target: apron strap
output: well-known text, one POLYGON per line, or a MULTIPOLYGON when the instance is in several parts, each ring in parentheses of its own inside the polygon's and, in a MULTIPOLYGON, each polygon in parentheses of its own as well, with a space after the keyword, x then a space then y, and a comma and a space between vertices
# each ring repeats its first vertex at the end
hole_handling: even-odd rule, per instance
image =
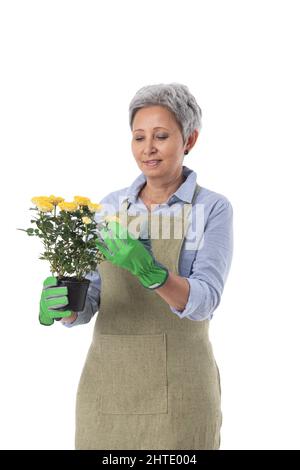
POLYGON ((197 182, 196 185, 193 196, 191 204, 193 205, 199 192, 200 192, 201 188, 198 184, 197 182))
POLYGON ((128 208, 129 203, 128 198, 128 196, 122 203, 120 208, 120 212, 126 212, 128 208))

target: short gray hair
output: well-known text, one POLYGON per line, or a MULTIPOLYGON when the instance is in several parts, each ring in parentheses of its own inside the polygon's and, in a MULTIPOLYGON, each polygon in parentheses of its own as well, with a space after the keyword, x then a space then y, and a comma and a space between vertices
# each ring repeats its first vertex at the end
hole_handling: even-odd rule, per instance
POLYGON ((132 99, 129 106, 129 124, 132 131, 133 118, 138 110, 145 107, 159 105, 168 108, 173 114, 181 130, 184 143, 193 131, 196 129, 200 130, 202 127, 202 112, 195 98, 190 92, 187 86, 179 83, 173 82, 174 83, 167 84, 159 83, 161 84, 148 85, 140 88, 132 99))

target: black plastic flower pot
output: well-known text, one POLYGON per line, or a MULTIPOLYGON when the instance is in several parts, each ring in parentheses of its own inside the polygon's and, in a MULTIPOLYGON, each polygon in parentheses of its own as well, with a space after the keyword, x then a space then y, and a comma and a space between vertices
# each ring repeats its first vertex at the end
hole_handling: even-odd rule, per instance
MULTIPOLYGON (((66 306, 56 309, 59 311, 63 311, 70 310, 74 312, 82 311, 84 309, 86 297, 90 281, 90 280, 86 279, 80 280, 74 277, 63 277, 61 278, 57 278, 57 286, 66 286, 68 290, 68 295, 67 295, 69 302, 66 306)), ((55 320, 61 320, 61 318, 55 318, 55 320)))

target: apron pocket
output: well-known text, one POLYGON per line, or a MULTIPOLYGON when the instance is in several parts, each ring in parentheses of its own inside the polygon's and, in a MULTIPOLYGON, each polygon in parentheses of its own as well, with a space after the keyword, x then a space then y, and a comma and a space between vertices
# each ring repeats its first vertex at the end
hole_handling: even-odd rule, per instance
POLYGON ((168 398, 167 391, 167 366, 166 333, 150 335, 100 335, 99 339, 100 355, 100 412, 106 414, 148 414, 167 413, 168 398))

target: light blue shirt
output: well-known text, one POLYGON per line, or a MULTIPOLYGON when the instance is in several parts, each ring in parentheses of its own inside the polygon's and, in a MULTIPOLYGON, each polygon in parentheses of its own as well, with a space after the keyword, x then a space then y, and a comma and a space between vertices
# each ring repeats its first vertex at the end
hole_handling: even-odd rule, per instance
MULTIPOLYGON (((186 318, 196 321, 212 318, 214 312, 219 305, 226 280, 228 276, 231 264, 233 252, 233 209, 231 204, 225 196, 205 188, 198 183, 201 188, 192 206, 191 221, 181 250, 179 262, 179 275, 186 278, 190 285, 188 301, 183 311, 179 311, 170 306, 170 314, 174 314, 181 318, 186 318), (199 238, 200 243, 196 249, 195 242, 199 238)), ((142 172, 130 186, 110 193, 100 201, 105 212, 105 207, 109 207, 110 215, 113 207, 117 213, 123 200, 127 197, 129 202, 128 215, 149 211, 138 195, 139 191, 146 181, 146 176, 142 172)), ((186 201, 191 204, 197 180, 197 173, 183 165, 183 173, 186 179, 172 196, 164 203, 158 205, 154 208, 153 213, 167 214, 173 207, 181 207, 186 201)), ((84 310, 78 313, 77 319, 72 323, 65 326, 70 327, 89 322, 92 317, 99 309, 101 301, 101 279, 98 271, 92 271, 85 276, 91 281, 89 286, 84 310)), ((153 295, 157 295, 154 291, 153 295)))

